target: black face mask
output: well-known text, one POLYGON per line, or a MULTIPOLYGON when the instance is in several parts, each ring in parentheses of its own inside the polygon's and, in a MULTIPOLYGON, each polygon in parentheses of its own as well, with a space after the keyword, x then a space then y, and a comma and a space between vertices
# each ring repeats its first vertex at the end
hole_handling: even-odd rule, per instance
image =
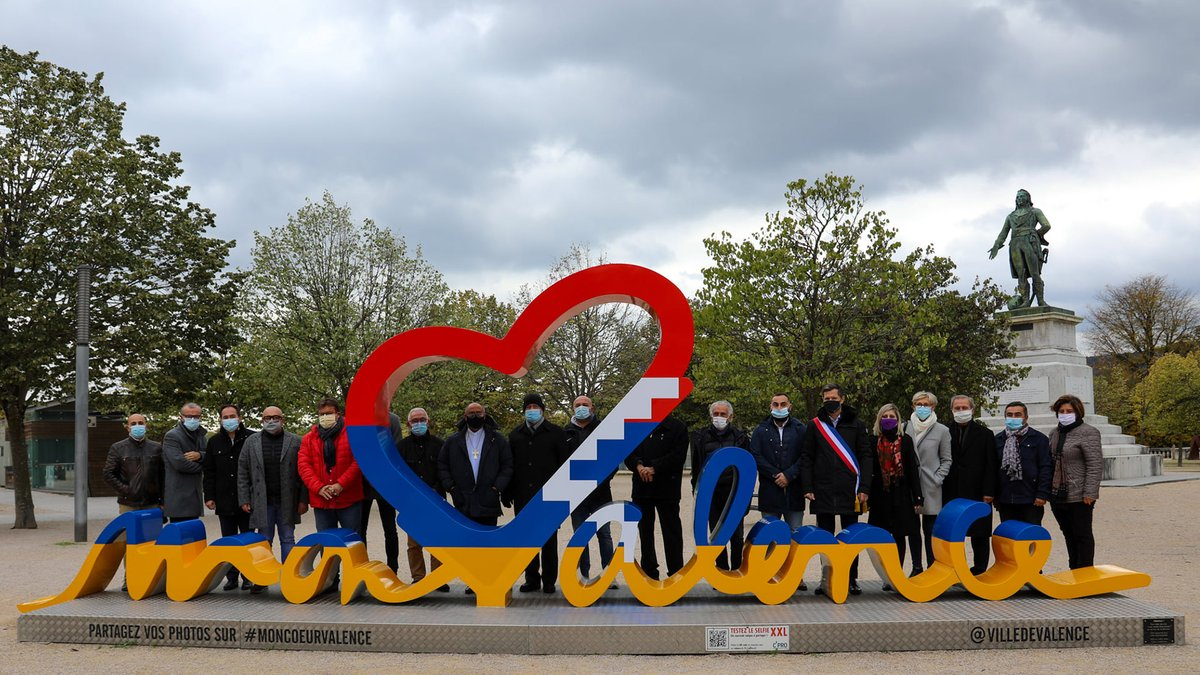
POLYGON ((827 415, 832 415, 840 410, 842 405, 841 402, 834 400, 829 401, 825 401, 823 404, 823 410, 827 415))
POLYGON ((466 417, 466 421, 469 428, 473 430, 479 430, 484 424, 485 418, 481 415, 472 415, 466 417))

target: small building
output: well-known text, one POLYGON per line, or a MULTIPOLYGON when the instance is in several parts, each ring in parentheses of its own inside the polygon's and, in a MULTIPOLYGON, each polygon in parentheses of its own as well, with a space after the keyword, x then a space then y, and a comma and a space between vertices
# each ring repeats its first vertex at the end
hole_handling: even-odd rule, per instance
MULTIPOLYGON (((33 489, 73 494, 75 474, 75 441, 74 437, 75 405, 73 399, 63 402, 27 409, 25 421, 25 436, 30 460, 31 482, 33 489)), ((115 491, 104 481, 102 473, 109 447, 127 434, 124 425, 125 415, 120 412, 103 413, 91 411, 88 422, 88 483, 90 496, 115 496, 115 491)))

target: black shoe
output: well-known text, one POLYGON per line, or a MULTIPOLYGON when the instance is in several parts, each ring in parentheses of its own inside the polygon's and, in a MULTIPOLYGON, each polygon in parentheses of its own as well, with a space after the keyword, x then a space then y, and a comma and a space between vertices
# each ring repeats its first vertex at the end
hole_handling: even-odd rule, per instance
POLYGON ((438 593, 439 592, 446 593, 450 592, 450 588, 448 584, 443 584, 436 589, 438 593))
POLYGON ((123 583, 121 589, 122 592, 127 592, 128 590, 127 583, 123 583))
POLYGON ((266 586, 254 584, 250 589, 250 593, 255 595, 263 593, 266 589, 266 586))
POLYGON ((472 588, 468 587, 465 592, 466 595, 475 595, 475 593, 472 588))
POLYGON ((922 568, 913 568, 911 574, 910 573, 910 578, 918 575, 922 573, 923 573, 924 569, 922 568))
POLYGON ((859 586, 855 580, 849 584, 849 594, 852 595, 857 596, 862 594, 862 590, 859 586))
POLYGON ((555 591, 555 587, 554 583, 549 585, 543 585, 542 589, 543 593, 548 594, 553 594, 555 591))
POLYGON ((534 582, 532 583, 528 582, 521 585, 518 590, 523 593, 536 592, 541 586, 540 582, 534 582))
POLYGON ((882 586, 882 590, 886 592, 890 592, 894 590, 892 586, 888 583, 884 583, 882 586))
POLYGON ((808 587, 806 583, 802 580, 798 588, 799 591, 807 591, 808 587))
POLYGON ((819 596, 824 596, 825 594, 824 590, 822 587, 818 586, 814 591, 814 595, 819 596))
POLYGON ((249 579, 243 578, 241 585, 241 590, 246 590, 250 589, 253 585, 249 579))
POLYGON ((227 579, 226 583, 223 586, 223 591, 229 591, 237 589, 239 585, 238 579, 234 578, 232 579, 227 579))

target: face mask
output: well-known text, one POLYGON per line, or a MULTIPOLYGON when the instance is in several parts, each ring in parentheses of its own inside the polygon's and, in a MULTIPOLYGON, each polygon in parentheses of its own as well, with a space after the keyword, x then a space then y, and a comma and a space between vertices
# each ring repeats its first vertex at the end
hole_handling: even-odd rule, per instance
POLYGON ((823 404, 823 409, 827 414, 831 415, 835 413, 840 410, 842 405, 840 401, 833 400, 829 401, 825 401, 823 404))
POLYGON ((282 422, 276 420, 272 420, 263 423, 263 430, 273 435, 278 434, 282 427, 282 422))
POLYGON ((973 411, 968 409, 968 410, 953 411, 953 417, 956 422, 962 424, 966 423, 972 420, 973 416, 973 411))
POLYGON ((471 415, 466 417, 466 420, 468 427, 473 430, 478 430, 484 425, 484 415, 471 415))
POLYGON ((192 418, 184 418, 183 423, 185 429, 189 431, 193 431, 197 430, 200 426, 200 420, 192 418))
POLYGON ((528 423, 532 424, 536 424, 542 421, 543 417, 543 414, 540 408, 532 408, 525 411, 525 418, 528 423))
POLYGON ((1072 413, 1066 414, 1060 414, 1056 417, 1058 417, 1059 424, 1064 426, 1068 426, 1075 423, 1076 419, 1076 414, 1072 413))
POLYGON ((129 433, 130 437, 136 440, 142 440, 146 434, 146 425, 142 424, 134 424, 136 425, 131 425, 129 433))
POLYGON ((932 413, 932 409, 928 406, 917 406, 915 409, 915 413, 917 417, 920 421, 924 421, 928 419, 932 413))
POLYGON ((890 418, 880 418, 880 428, 884 431, 894 431, 898 426, 898 419, 888 417, 890 418))
POLYGON ((240 425, 240 421, 234 417, 229 419, 223 419, 221 422, 222 428, 226 431, 231 433, 237 430, 240 425))
POLYGON ((1007 429, 1012 431, 1016 431, 1022 428, 1025 423, 1024 419, 1018 418, 1010 418, 1005 418, 1005 425, 1007 429))
POLYGON ((785 408, 778 408, 776 409, 772 409, 770 414, 776 419, 782 420, 787 418, 790 414, 790 410, 785 408))
POLYGON ((428 424, 425 422, 416 422, 411 425, 411 431, 414 435, 421 436, 425 435, 428 431, 428 424))
POLYGON ((329 429, 335 426, 337 422, 338 415, 333 413, 321 414, 318 418, 318 423, 321 428, 325 429, 329 429))
POLYGON ((579 406, 575 408, 574 415, 575 419, 582 421, 591 418, 591 411, 589 407, 585 406, 579 406))
POLYGON ((728 419, 723 417, 712 417, 712 424, 718 431, 723 430, 727 427, 728 423, 728 419))

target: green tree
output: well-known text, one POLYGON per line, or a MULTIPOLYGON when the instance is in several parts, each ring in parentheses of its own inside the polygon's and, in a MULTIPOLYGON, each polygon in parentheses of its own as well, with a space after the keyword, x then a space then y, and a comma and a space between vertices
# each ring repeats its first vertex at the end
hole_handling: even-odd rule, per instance
POLYGON ((1200 345, 1200 304, 1193 293, 1169 282, 1165 276, 1148 274, 1118 286, 1106 286, 1098 296, 1099 305, 1089 308, 1087 317, 1092 326, 1086 337, 1095 353, 1121 363, 1141 376, 1146 374, 1157 359, 1166 353, 1185 354, 1200 345))
POLYGON ((1154 444, 1185 443, 1197 432, 1197 420, 1200 416, 1200 351, 1195 351, 1186 356, 1172 353, 1165 354, 1156 360, 1136 389, 1137 408, 1136 414, 1146 441, 1154 444))
POLYGON ((1099 357, 1093 365, 1094 381, 1095 413, 1106 416, 1110 422, 1122 428, 1125 433, 1140 437, 1142 433, 1136 411, 1137 406, 1135 392, 1141 377, 1130 366, 1109 357, 1099 357))
POLYGON ((441 274, 423 256, 419 247, 411 252, 404 238, 366 219, 355 225, 349 206, 338 205, 327 191, 319 202, 308 201, 282 225, 256 235, 243 301, 239 304, 238 321, 246 333, 246 341, 229 359, 235 374, 228 386, 234 394, 251 406, 279 405, 292 420, 313 412, 318 400, 329 395, 344 401, 356 371, 375 348, 393 335, 428 323, 447 290, 441 274))
POLYGON ((735 241, 728 232, 704 240, 713 265, 703 270, 704 284, 696 296, 697 361, 693 369, 700 401, 729 398, 748 426, 759 416, 746 411, 765 410, 772 393, 789 393, 800 415, 818 406, 820 386, 837 382, 866 418, 883 402, 905 404, 916 390, 929 389, 941 394, 948 410, 948 393, 965 393, 984 400, 986 392, 1016 384, 1023 370, 996 362, 1014 354, 1006 322, 995 315, 1005 301, 1004 293, 991 281, 977 282, 967 295, 949 288, 956 280, 952 260, 934 255, 931 246, 902 256, 896 234, 882 212, 866 211, 861 191, 852 178, 828 174, 816 182, 794 181, 787 186, 785 211, 767 215, 765 226, 745 241, 735 241))
POLYGON ((238 285, 236 276, 222 273, 232 243, 203 236, 214 225, 212 213, 188 200, 189 188, 176 182, 182 175, 181 156, 173 152, 159 152, 159 139, 147 135, 128 141, 122 134, 125 106, 105 96, 100 74, 92 77, 38 60, 37 53, 22 54, 0 46, 0 400, 12 443, 15 480, 15 528, 36 528, 25 434, 25 411, 32 404, 72 395, 73 351, 76 268, 92 265, 91 372, 98 406, 126 401, 137 406, 198 393, 213 377, 212 355, 228 350, 235 337, 210 320, 227 314, 238 285))

